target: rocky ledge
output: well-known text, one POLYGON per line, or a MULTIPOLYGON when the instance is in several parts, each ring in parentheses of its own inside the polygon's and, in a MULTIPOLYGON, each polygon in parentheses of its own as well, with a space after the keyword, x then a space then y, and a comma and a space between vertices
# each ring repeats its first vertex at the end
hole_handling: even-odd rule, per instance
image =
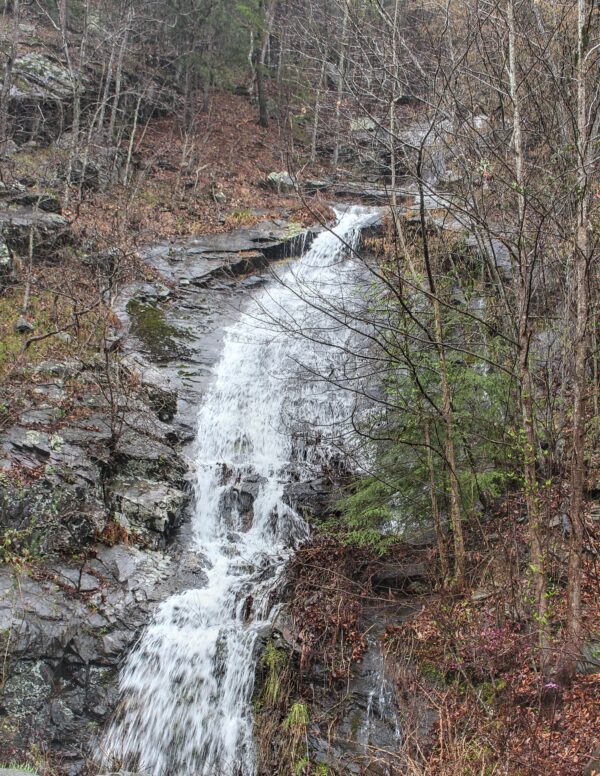
MULTIPOLYGON (((22 761, 35 750, 65 773, 83 773, 97 737, 117 702, 118 667, 159 603, 175 591, 204 584, 203 560, 186 550, 190 499, 190 444, 195 437, 195 413, 220 350, 223 332, 252 288, 266 280, 258 275, 237 277, 242 273, 259 272, 268 262, 300 252, 317 232, 292 224, 267 222, 238 232, 149 249, 144 256, 160 280, 130 285, 119 298, 116 311, 124 325, 107 352, 85 360, 45 361, 22 376, 28 390, 6 395, 0 408, 0 643, 3 656, 0 755, 5 762, 22 761)), ((311 489, 311 498, 319 497, 319 482, 311 489)))

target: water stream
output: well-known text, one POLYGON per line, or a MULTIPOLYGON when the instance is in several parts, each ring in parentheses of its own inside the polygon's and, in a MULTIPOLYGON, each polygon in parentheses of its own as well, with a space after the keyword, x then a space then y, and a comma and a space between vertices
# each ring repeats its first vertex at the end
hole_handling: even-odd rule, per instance
POLYGON ((194 551, 206 561, 207 584, 175 595, 163 602, 123 667, 120 680, 121 706, 101 745, 105 764, 159 776, 254 776, 251 701, 258 641, 274 615, 275 592, 289 554, 308 534, 304 518, 286 502, 285 489, 290 482, 311 479, 337 452, 337 445, 346 428, 350 397, 318 376, 323 374, 339 385, 351 372, 343 345, 351 335, 336 312, 355 292, 358 269, 346 246, 357 244, 361 229, 374 219, 374 210, 353 207, 340 216, 334 233, 322 232, 305 255, 280 273, 280 280, 268 283, 227 331, 221 358, 215 369, 212 385, 199 411, 196 450, 195 510, 192 519, 194 551))

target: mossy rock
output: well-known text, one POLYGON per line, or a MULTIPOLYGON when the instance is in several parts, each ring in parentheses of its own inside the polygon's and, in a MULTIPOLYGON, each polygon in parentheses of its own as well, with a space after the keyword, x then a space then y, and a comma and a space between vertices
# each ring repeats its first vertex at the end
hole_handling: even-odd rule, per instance
POLYGON ((188 351, 181 341, 190 337, 187 333, 167 321, 163 310, 158 306, 141 302, 134 299, 127 304, 127 309, 131 322, 131 333, 138 338, 151 357, 156 361, 166 361, 186 355, 188 351))

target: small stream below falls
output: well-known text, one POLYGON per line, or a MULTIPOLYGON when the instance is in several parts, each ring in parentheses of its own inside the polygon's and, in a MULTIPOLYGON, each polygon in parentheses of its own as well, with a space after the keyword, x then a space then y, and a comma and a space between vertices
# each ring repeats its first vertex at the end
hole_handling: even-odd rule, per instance
POLYGON ((192 517, 192 548, 206 569, 207 582, 201 587, 186 590, 165 600, 122 667, 119 709, 100 746, 104 764, 161 776, 252 776, 255 772, 251 704, 258 641, 274 617, 275 594, 289 554, 309 533, 303 517, 289 505, 284 492, 290 483, 312 479, 329 460, 337 456, 339 438, 348 433, 346 422, 351 404, 349 394, 331 385, 351 378, 353 364, 343 349, 350 332, 329 314, 343 298, 345 304, 355 296, 360 270, 346 246, 358 244, 361 230, 377 218, 376 210, 353 207, 340 216, 334 233, 323 231, 306 254, 280 271, 280 280, 262 286, 236 322, 226 330, 222 352, 199 410, 195 448, 195 505, 192 517), (326 384, 318 375, 331 378, 326 384))

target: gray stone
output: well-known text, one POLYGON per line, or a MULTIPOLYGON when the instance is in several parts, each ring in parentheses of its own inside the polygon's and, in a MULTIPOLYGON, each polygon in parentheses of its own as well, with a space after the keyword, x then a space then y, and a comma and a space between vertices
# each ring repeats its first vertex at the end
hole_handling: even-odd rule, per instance
POLYGON ((271 172, 267 177, 267 181, 270 188, 280 193, 287 193, 295 191, 295 182, 287 171, 283 171, 281 172, 271 172))
POLYGON ((427 570, 425 564, 421 562, 409 562, 389 563, 381 563, 372 574, 371 581, 375 590, 386 590, 402 592, 402 591, 411 592, 410 587, 411 583, 418 582, 422 583, 427 580, 427 570))
POLYGON ((127 519, 133 525, 143 527, 161 533, 165 533, 180 523, 189 498, 188 494, 163 482, 138 478, 133 481, 116 481, 111 488, 111 493, 116 507, 127 519))
POLYGON ((18 147, 12 138, 8 138, 8 139, 1 143, 0 144, 0 155, 5 157, 9 157, 18 151, 18 147))
POLYGON ((373 132, 378 129, 379 125, 375 120, 369 117, 350 118, 350 131, 354 133, 373 132))
POLYGON ((589 761, 586 766, 583 772, 583 776, 600 776, 600 746, 596 746, 589 761))
POLYGON ((490 590, 484 588, 479 588, 472 592, 471 599, 476 602, 486 600, 494 596, 496 591, 490 590))
POLYGON ((310 179, 303 181, 302 186, 305 192, 309 194, 326 191, 331 185, 331 181, 315 179, 310 179))
POLYGON ((84 369, 82 362, 76 359, 66 359, 61 361, 50 360, 42 361, 35 367, 34 372, 38 375, 47 375, 64 379, 71 379, 77 377, 84 369))
POLYGON ((451 191, 461 185, 465 177, 456 172, 449 169, 447 169, 437 177, 437 184, 442 190, 451 191))
POLYGON ((22 191, 15 188, 0 192, 0 197, 7 205, 33 208, 44 212, 58 214, 62 214, 62 204, 59 198, 55 195, 40 191, 30 191, 28 190, 22 191))
POLYGON ((252 275, 240 281, 240 285, 245 288, 254 288, 263 285, 266 281, 267 278, 255 275, 252 275))
POLYGON ((30 248, 30 239, 33 235, 33 249, 34 259, 50 259, 55 258, 56 250, 71 241, 70 222, 63 216, 56 213, 49 213, 29 207, 2 207, 0 211, 0 233, 12 254, 27 255, 30 248))
POLYGON ((99 167, 91 158, 75 158, 69 163, 62 165, 59 172, 59 177, 65 180, 69 179, 72 184, 80 186, 84 190, 96 191, 100 188, 101 174, 99 167))
POLYGON ((142 302, 153 302, 162 301, 168 298, 171 294, 171 289, 161 283, 144 283, 139 285, 134 294, 134 298, 142 302))
POLYGON ((123 257, 123 251, 116 247, 112 247, 104 250, 88 254, 81 259, 83 264, 92 268, 100 270, 106 274, 109 274, 113 272, 117 264, 123 257))
POLYGON ((6 285, 10 280, 14 269, 12 256, 7 244, 0 233, 0 287, 6 285))
POLYGON ((19 418, 19 423, 22 425, 37 425, 41 426, 54 424, 60 419, 61 415, 59 408, 53 406, 41 405, 35 408, 22 412, 19 418))
POLYGON ((174 381, 167 371, 159 369, 138 353, 132 353, 124 356, 121 360, 121 365, 130 371, 142 385, 148 397, 151 407, 162 422, 168 422, 173 418, 177 411, 178 392, 174 381))
POLYGON ((578 666, 578 672, 584 674, 594 674, 600 672, 600 639, 596 638, 588 641, 583 644, 581 652, 581 659, 578 666))
POLYGON ((100 582, 96 577, 86 572, 81 569, 64 567, 57 570, 61 581, 65 581, 77 591, 85 593, 96 591, 100 588, 100 582))
POLYGON ((20 316, 15 323, 13 328, 15 332, 20 333, 32 333, 35 329, 35 325, 30 322, 22 316, 20 316))
POLYGON ((97 554, 102 563, 105 567, 114 577, 120 583, 125 583, 135 574, 142 559, 141 553, 135 548, 129 547, 116 546, 114 547, 104 547, 99 550, 97 554))
POLYGON ((63 102, 71 99, 73 92, 73 85, 69 70, 56 62, 37 52, 29 52, 15 59, 13 69, 15 77, 11 90, 11 98, 24 97, 59 101, 63 102))

